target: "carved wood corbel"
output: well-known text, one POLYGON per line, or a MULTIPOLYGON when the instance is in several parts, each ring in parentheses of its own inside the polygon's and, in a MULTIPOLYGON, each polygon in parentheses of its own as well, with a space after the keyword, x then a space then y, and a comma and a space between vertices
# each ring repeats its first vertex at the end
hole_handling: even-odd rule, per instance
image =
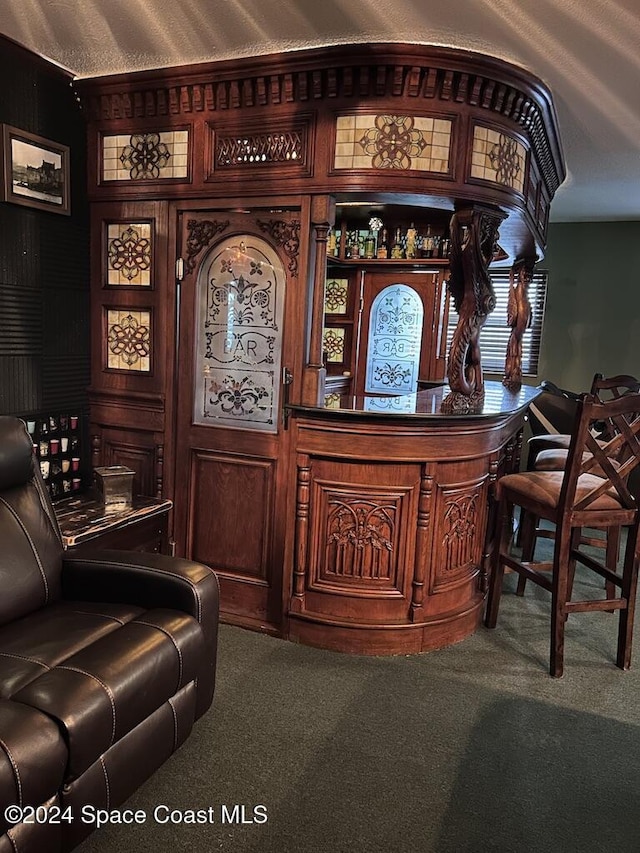
POLYGON ((528 296, 529 285, 532 281, 537 255, 517 259, 510 272, 510 283, 507 313, 507 321, 511 329, 506 353, 503 385, 513 391, 519 390, 522 384, 522 338, 531 321, 531 307, 528 296))
POLYGON ((451 243, 449 288, 458 316, 458 323, 452 340, 448 361, 448 379, 451 392, 443 402, 443 411, 471 411, 481 405, 484 397, 484 385, 481 361, 480 334, 487 317, 495 309, 495 296, 488 269, 496 248, 499 225, 507 215, 501 210, 478 205, 459 208, 453 215, 450 224, 451 243))

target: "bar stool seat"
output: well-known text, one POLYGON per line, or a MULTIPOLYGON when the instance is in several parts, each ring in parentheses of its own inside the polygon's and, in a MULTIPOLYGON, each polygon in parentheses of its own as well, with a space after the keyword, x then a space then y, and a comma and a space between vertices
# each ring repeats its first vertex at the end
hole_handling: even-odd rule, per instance
POLYGON ((601 404, 595 396, 585 394, 579 398, 575 423, 564 471, 531 471, 503 476, 497 483, 498 519, 501 541, 495 552, 484 624, 493 629, 497 622, 505 566, 517 572, 520 580, 530 580, 551 593, 550 674, 556 677, 563 675, 565 621, 569 613, 576 611, 619 611, 617 665, 623 669, 629 669, 640 549, 638 539, 640 516, 638 497, 628 489, 629 474, 640 464, 640 394, 630 394, 601 404), (523 554, 521 560, 511 553, 512 518, 514 506, 519 506, 527 518, 548 520, 555 526, 552 562, 534 562, 532 553, 523 554), (602 528, 618 530, 628 528, 622 572, 619 573, 582 550, 582 528, 602 528), (596 599, 572 600, 573 576, 577 562, 601 576, 619 594, 596 599), (613 437, 602 445, 594 437, 591 431, 595 422, 611 423, 613 437))

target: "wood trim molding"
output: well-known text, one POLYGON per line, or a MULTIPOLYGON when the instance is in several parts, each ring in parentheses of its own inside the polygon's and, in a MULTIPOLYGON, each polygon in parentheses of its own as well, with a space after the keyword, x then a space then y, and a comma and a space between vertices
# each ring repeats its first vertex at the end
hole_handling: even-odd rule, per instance
POLYGON ((519 67, 495 58, 457 49, 420 45, 376 44, 341 46, 279 54, 246 60, 242 59, 77 81, 76 86, 91 122, 101 122, 233 111, 281 105, 311 105, 325 101, 361 101, 398 98, 406 101, 436 101, 473 107, 507 118, 523 128, 529 137, 547 189, 552 196, 564 179, 565 171, 556 115, 549 90, 540 79, 519 67))

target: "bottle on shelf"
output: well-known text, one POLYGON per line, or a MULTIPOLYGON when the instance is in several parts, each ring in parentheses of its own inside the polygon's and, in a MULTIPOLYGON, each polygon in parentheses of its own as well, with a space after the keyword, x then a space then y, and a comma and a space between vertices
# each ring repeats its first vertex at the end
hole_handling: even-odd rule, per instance
POLYGON ((427 224, 427 229, 426 234, 423 241, 423 256, 429 258, 433 257, 434 251, 434 241, 433 237, 431 233, 431 226, 427 224))
POLYGON ((397 227, 393 244, 392 246, 390 255, 392 259, 402 259, 404 256, 404 249, 402 243, 402 239, 401 228, 397 227))
POLYGON ((363 255, 365 259, 371 259, 375 258, 376 254, 376 242, 375 237, 372 230, 370 228, 364 240, 364 253, 363 255))
POLYGON ((380 237, 377 248, 376 255, 377 259, 386 259, 389 257, 388 236, 387 228, 383 228, 380 233, 380 237))
POLYGON ((333 227, 331 227, 328 234, 327 241, 327 254, 332 257, 336 255, 336 233, 333 227))
POLYGON ((417 232, 414 224, 412 221, 406 233, 406 246, 405 253, 407 259, 412 259, 416 257, 417 251, 416 244, 417 232))

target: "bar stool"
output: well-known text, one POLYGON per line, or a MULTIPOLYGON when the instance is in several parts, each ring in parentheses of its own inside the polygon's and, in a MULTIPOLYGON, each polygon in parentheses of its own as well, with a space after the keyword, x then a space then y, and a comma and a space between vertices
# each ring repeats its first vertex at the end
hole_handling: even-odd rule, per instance
MULTIPOLYGON (((563 471, 566 464, 571 435, 557 432, 551 432, 545 435, 534 435, 529 442, 528 469, 540 471, 563 471)), ((631 375, 620 374, 607 378, 597 372, 593 377, 590 393, 601 402, 607 399, 617 399, 626 394, 640 392, 640 381, 631 375)), ((608 568, 615 572, 620 552, 620 527, 604 528, 604 536, 581 534, 581 544, 604 549, 606 554, 605 562, 608 568)), ((552 539, 555 532, 537 526, 537 520, 526 516, 521 518, 519 541, 523 550, 523 560, 532 560, 538 538, 552 539)), ((574 410, 579 395, 559 388, 551 383, 542 383, 556 400, 548 413, 555 418, 557 408, 562 416, 572 406, 574 410)), ((614 431, 611 424, 605 422, 598 424, 594 434, 601 443, 612 437, 614 431)), ((520 576, 516 593, 523 596, 526 584, 526 577, 520 576)), ((608 597, 615 597, 615 587, 607 580, 605 586, 608 597)), ((554 426, 547 421, 552 430, 554 426)))
POLYGON ((619 611, 618 645, 616 663, 621 669, 629 669, 630 662, 640 546, 638 539, 640 516, 638 497, 628 489, 629 474, 640 464, 640 394, 627 394, 607 402, 599 402, 593 395, 585 394, 580 398, 564 471, 530 471, 503 476, 496 485, 499 500, 498 521, 501 538, 495 552, 485 617, 485 627, 494 628, 497 621, 505 566, 551 593, 550 674, 555 677, 563 675, 565 621, 569 613, 600 610, 619 611), (513 506, 518 506, 532 517, 546 519, 555 525, 553 561, 549 563, 514 558, 510 552, 513 506), (585 528, 628 528, 621 574, 581 550, 581 530, 585 528), (615 598, 572 600, 573 575, 577 561, 621 590, 615 598), (601 422, 608 422, 615 431, 613 437, 601 445, 590 431, 601 422))

